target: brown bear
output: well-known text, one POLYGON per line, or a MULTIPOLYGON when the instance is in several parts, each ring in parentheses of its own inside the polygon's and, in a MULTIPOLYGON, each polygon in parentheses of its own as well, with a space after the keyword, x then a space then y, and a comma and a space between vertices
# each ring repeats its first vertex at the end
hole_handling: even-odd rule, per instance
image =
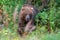
POLYGON ((25 31, 29 31, 30 32, 35 29, 34 22, 34 18, 38 12, 38 10, 33 6, 29 4, 24 4, 21 9, 20 13, 19 14, 19 23, 18 32, 22 37, 22 35, 25 31))
POLYGON ((32 32, 32 31, 36 29, 36 26, 31 22, 34 20, 31 20, 26 24, 23 35, 27 35, 27 34, 32 32))

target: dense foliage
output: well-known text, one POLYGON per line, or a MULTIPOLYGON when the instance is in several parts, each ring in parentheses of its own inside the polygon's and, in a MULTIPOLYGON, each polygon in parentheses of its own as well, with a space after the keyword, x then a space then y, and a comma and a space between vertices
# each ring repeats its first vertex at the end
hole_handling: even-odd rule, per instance
MULTIPOLYGON (((32 38, 32 40, 35 40, 34 38, 36 38, 36 36, 37 36, 37 38, 39 38, 39 39, 36 40, 57 40, 58 39, 58 40, 60 39, 60 31, 59 31, 60 30, 60 0, 51 0, 49 2, 47 5, 44 9, 42 9, 42 11, 39 12, 38 14, 36 15, 35 20, 36 21, 37 30, 27 36, 30 36, 30 35, 33 36, 33 38, 31 36, 30 39, 29 39, 29 37, 27 37, 27 39, 26 40, 28 40, 29 39, 29 40, 32 38), (47 31, 46 27, 50 27, 51 28, 51 32, 52 34, 48 34, 47 31), (43 35, 39 36, 41 33, 43 33, 43 35), (55 33, 58 33, 55 35, 55 34, 53 34, 55 32, 55 33), (46 34, 45 36, 44 34, 46 34), (40 39, 39 37, 41 37, 40 39), (41 18, 41 21, 40 18, 41 18), (34 34, 37 34, 37 35, 34 34), (48 24, 50 24, 48 25, 48 24), (38 34, 40 34, 38 35, 38 34), (46 37, 45 37, 46 36, 46 37), (49 39, 50 38, 50 39, 49 39), (56 38, 56 39, 55 39, 56 38)), ((6 28, 5 27, 1 28, 2 30, 0 31, 0 35, 1 35, 0 38, 1 40, 9 40, 10 39, 11 40, 10 37, 13 36, 12 39, 14 39, 14 40, 20 40, 18 39, 19 37, 18 38, 16 33, 17 32, 17 27, 18 27, 18 15, 23 4, 25 4, 25 0, 0 0, 0 9, 3 9, 3 16, 6 14, 8 15, 8 17, 4 19, 4 21, 8 20, 8 27, 6 28), (16 23, 15 24, 13 19, 13 14, 17 5, 18 6, 18 13, 17 12, 16 23), (4 14, 4 11, 6 11, 7 13, 4 14), (8 35, 6 36, 6 35, 8 35), (8 37, 8 36, 10 36, 8 37), (14 38, 15 38, 15 39, 14 38)), ((32 4, 37 8, 41 6, 41 0, 35 0, 35 1, 32 1, 32 4)))

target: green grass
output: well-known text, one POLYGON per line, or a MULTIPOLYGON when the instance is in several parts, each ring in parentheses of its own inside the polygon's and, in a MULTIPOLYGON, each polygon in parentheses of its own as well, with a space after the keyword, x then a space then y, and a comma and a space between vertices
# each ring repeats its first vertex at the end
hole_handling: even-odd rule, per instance
POLYGON ((7 28, 2 28, 2 30, 0 30, 0 40, 60 40, 60 32, 54 33, 53 32, 50 34, 46 32, 45 33, 45 28, 43 27, 38 30, 35 31, 30 34, 29 34, 26 36, 22 38, 21 38, 17 32, 17 26, 15 25, 16 26, 11 28, 13 29, 7 28))

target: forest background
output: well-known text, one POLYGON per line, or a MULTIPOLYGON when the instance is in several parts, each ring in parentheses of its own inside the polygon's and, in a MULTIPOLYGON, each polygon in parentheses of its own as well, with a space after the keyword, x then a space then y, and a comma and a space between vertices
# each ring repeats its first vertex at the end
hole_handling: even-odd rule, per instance
MULTIPOLYGON (((42 7, 41 7, 42 1, 41 0, 33 0, 33 1, 31 1, 31 4, 34 5, 37 9, 39 9, 40 11, 39 12, 36 16, 35 18, 35 21, 36 21, 36 27, 38 28, 36 29, 37 30, 32 32, 31 34, 28 34, 28 36, 25 39, 25 40, 60 40, 60 0, 48 0, 46 1, 47 4, 46 5, 42 10, 40 10, 42 7), (50 28, 50 33, 48 32, 48 30, 50 28), (40 20, 40 18, 42 19, 40 20), (40 8, 39 8, 40 7, 40 8)), ((17 33, 17 28, 18 28, 18 16, 22 6, 26 3, 26 0, 0 0, 0 16, 2 16, 2 19, 4 19, 0 22, 0 40, 22 40, 22 38, 19 37, 19 34, 17 33), (1 14, 1 10, 2 10, 2 14, 1 14), (2 21, 5 23, 2 23, 2 21), (14 18, 16 16, 16 18, 14 18), (18 13, 16 14, 16 13, 18 13), (15 20, 15 19, 17 19, 15 20)), ((1 18, 0 18, 1 21, 1 18)), ((29 1, 30 2, 30 1, 29 1)))

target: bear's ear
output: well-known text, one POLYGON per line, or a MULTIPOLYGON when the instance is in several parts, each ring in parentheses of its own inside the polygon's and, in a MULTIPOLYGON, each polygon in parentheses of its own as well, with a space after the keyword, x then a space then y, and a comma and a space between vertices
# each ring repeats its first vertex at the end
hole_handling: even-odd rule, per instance
POLYGON ((33 10, 33 8, 30 9, 33 10))
POLYGON ((22 11, 26 10, 22 8, 22 11))

